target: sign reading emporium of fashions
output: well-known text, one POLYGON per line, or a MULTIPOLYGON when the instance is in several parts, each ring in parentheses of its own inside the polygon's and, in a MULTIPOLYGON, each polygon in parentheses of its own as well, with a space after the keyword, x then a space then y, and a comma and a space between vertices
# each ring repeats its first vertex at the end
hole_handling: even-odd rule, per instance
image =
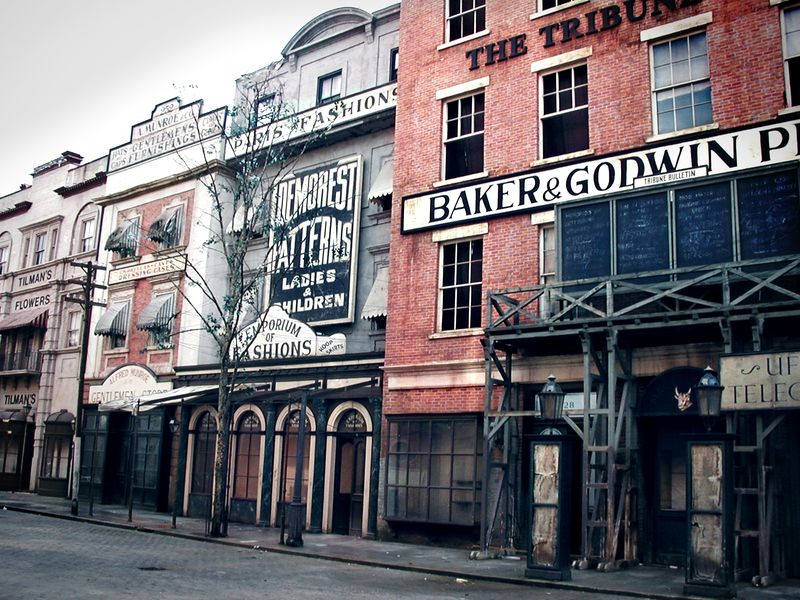
POLYGON ((755 354, 722 356, 720 360, 720 379, 724 386, 722 401, 722 408, 726 410, 771 409, 800 408, 800 352, 773 352, 755 354))
POLYGON ((792 161, 796 162, 800 156, 800 120, 794 120, 666 145, 645 150, 558 167, 537 169, 461 187, 404 196, 401 231, 405 233, 441 228, 518 213, 546 210, 555 204, 625 191, 688 181, 704 177, 792 161))
POLYGON ((243 134, 232 140, 233 153, 237 156, 275 144, 284 142, 316 132, 320 134, 331 127, 366 117, 397 106, 397 84, 393 83, 346 97, 328 104, 298 113, 291 117, 270 123, 258 129, 253 133, 243 134))
POLYGON ((241 360, 264 360, 294 357, 323 356, 344 354, 346 350, 346 340, 344 334, 336 334, 329 336, 317 335, 308 325, 290 317, 281 307, 273 305, 255 322, 242 329, 238 335, 231 350, 232 359, 237 348, 242 349, 241 360))
POLYGON ((280 306, 290 315, 310 325, 349 322, 353 320, 356 269, 353 261, 357 260, 361 195, 362 161, 360 154, 342 159, 337 162, 287 176, 277 184, 271 203, 272 233, 271 280, 272 302, 280 306))
POLYGON ((139 398, 166 391, 172 390, 172 382, 158 382, 150 370, 137 365, 125 365, 113 371, 101 385, 89 386, 89 404, 119 405, 120 407, 128 403, 134 402, 139 398))
POLYGON ((203 101, 197 101, 185 106, 181 106, 179 99, 175 98, 155 106, 150 119, 132 127, 130 142, 110 150, 108 168, 110 172, 180 149, 205 139, 221 134, 225 123, 226 109, 221 108, 205 114, 201 113, 203 101))

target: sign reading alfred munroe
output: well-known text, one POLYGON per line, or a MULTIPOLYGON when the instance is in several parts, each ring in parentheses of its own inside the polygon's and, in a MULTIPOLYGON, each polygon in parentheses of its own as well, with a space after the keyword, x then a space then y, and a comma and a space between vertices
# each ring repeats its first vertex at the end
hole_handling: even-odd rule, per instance
POLYGON ((403 233, 448 227, 468 222, 485 220, 496 217, 548 209, 554 204, 600 196, 624 191, 683 182, 705 177, 793 161, 800 159, 800 120, 793 120, 670 144, 631 153, 617 155, 558 167, 542 168, 484 181, 467 186, 422 193, 404 197, 401 228, 403 233))
POLYGON ((117 403, 126 400, 134 401, 137 399, 172 389, 172 382, 158 382, 152 371, 142 366, 132 364, 122 366, 108 375, 101 385, 89 386, 89 404, 105 404, 113 402, 117 403))
POLYGON ((720 360, 720 378, 724 388, 721 407, 725 410, 773 409, 800 408, 800 351, 794 352, 776 352, 741 355, 723 355, 720 360))
POLYGON ((306 323, 318 325, 353 321, 355 278, 358 247, 362 169, 362 160, 359 154, 328 164, 293 174, 278 183, 272 199, 271 286, 273 303, 282 307, 289 315, 306 323))
POLYGON ((151 119, 133 126, 129 143, 116 147, 110 151, 108 168, 110 172, 177 150, 222 133, 225 124, 226 108, 221 108, 202 115, 202 101, 197 101, 182 107, 179 99, 175 98, 158 105, 153 110, 151 119))

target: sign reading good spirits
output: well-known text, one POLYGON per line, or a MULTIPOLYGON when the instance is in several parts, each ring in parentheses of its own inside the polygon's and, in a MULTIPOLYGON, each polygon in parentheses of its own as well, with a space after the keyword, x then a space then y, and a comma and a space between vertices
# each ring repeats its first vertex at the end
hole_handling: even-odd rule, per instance
POLYGON ((115 370, 104 380, 102 384, 89 387, 89 404, 105 404, 111 402, 119 402, 123 400, 131 400, 167 391, 172 389, 172 382, 158 382, 150 370, 137 365, 125 365, 115 370))
POLYGON ((231 350, 231 359, 238 348, 241 353, 241 360, 265 360, 295 357, 323 356, 344 354, 346 350, 346 340, 344 334, 335 334, 331 336, 317 335, 308 325, 290 317, 281 307, 272 305, 265 315, 261 315, 257 321, 244 328, 238 335, 231 350))
POLYGON ((550 209, 554 204, 636 189, 669 184, 797 160, 800 156, 800 119, 657 147, 649 150, 602 158, 577 164, 529 171, 452 189, 444 189, 404 197, 401 231, 406 233, 446 227, 518 213, 550 209))
POLYGON ((800 352, 778 352, 743 355, 722 356, 720 360, 720 379, 724 387, 721 409, 728 410, 800 408, 800 352))
POLYGON ((361 155, 356 155, 337 162, 294 174, 277 183, 272 200, 271 257, 271 280, 272 302, 281 306, 291 317, 300 318, 306 323, 318 325, 353 321, 355 280, 358 246, 362 169, 361 155))
POLYGON ((108 280, 111 285, 122 282, 134 280, 172 272, 184 271, 186 263, 186 256, 171 256, 158 260, 145 262, 111 270, 108 276, 108 280))

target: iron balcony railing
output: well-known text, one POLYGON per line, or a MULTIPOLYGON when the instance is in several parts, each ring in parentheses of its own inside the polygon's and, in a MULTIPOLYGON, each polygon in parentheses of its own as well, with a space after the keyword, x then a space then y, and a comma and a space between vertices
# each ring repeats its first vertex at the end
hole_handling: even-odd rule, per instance
POLYGON ((650 327, 667 322, 696 321, 771 315, 775 316, 800 314, 800 254, 775 258, 619 275, 601 278, 554 282, 540 285, 488 292, 486 335, 530 332, 543 335, 565 329, 581 329, 619 325, 650 327))
POLYGON ((22 352, 12 353, 0 356, 0 371, 18 371, 41 372, 41 354, 38 350, 30 353, 22 352))

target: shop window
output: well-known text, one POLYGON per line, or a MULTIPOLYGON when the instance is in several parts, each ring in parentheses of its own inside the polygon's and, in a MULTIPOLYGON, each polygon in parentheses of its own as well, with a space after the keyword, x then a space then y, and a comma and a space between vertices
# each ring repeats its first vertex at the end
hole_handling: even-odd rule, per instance
POLYGON ((20 452, 20 438, 3 431, 4 435, 0 436, 0 473, 17 473, 18 464, 20 452))
POLYGON ((67 314, 66 347, 76 347, 80 345, 80 338, 82 313, 79 311, 72 311, 67 314))
POLYGON ((260 468, 261 429, 259 420, 253 412, 246 412, 239 421, 236 431, 236 449, 234 469, 234 497, 238 499, 246 499, 255 500, 258 495, 258 483, 260 468))
POLYGON ((198 419, 195 431, 194 447, 192 468, 191 491, 194 494, 210 495, 212 488, 214 458, 217 433, 216 419, 212 413, 206 412, 198 419))
POLYGON ((342 79, 342 71, 340 70, 333 73, 323 76, 318 79, 317 90, 317 105, 319 105, 335 101, 341 97, 342 79))
POLYGON ((447 418, 389 418, 389 448, 387 460, 385 514, 388 519, 467 525, 473 525, 478 521, 480 501, 480 439, 477 419, 468 417, 447 418))
POLYGON ((446 24, 446 33, 448 42, 454 41, 486 30, 486 0, 446 0, 447 11, 446 24))
POLYGON ((74 417, 68 411, 64 410, 49 416, 45 422, 44 447, 40 476, 46 479, 60 479, 65 480, 69 478, 70 450, 72 441, 74 417))
POLYGON ((654 102, 655 126, 657 134, 665 134, 712 123, 711 87, 709 69, 706 33, 700 32, 652 45, 652 79, 654 102))
POLYGON ((389 67, 389 81, 393 82, 397 81, 398 74, 399 58, 399 48, 392 48, 390 52, 389 67))
POLYGON ((484 92, 449 101, 445 105, 445 120, 444 143, 445 150, 444 171, 444 179, 451 179, 482 172, 484 167, 484 121, 485 99, 484 92))
POLYGON ((783 33, 784 37, 783 44, 786 91, 786 106, 795 106, 800 105, 800 7, 796 6, 784 10, 782 14, 783 33))
POLYGON ((541 104, 541 116, 542 158, 548 158, 589 149, 588 88, 588 73, 586 63, 555 72, 542 75, 541 80, 542 99, 541 104))
POLYGON ((441 245, 440 302, 440 330, 446 331, 476 328, 481 326, 482 282, 482 239, 474 239, 441 245))

